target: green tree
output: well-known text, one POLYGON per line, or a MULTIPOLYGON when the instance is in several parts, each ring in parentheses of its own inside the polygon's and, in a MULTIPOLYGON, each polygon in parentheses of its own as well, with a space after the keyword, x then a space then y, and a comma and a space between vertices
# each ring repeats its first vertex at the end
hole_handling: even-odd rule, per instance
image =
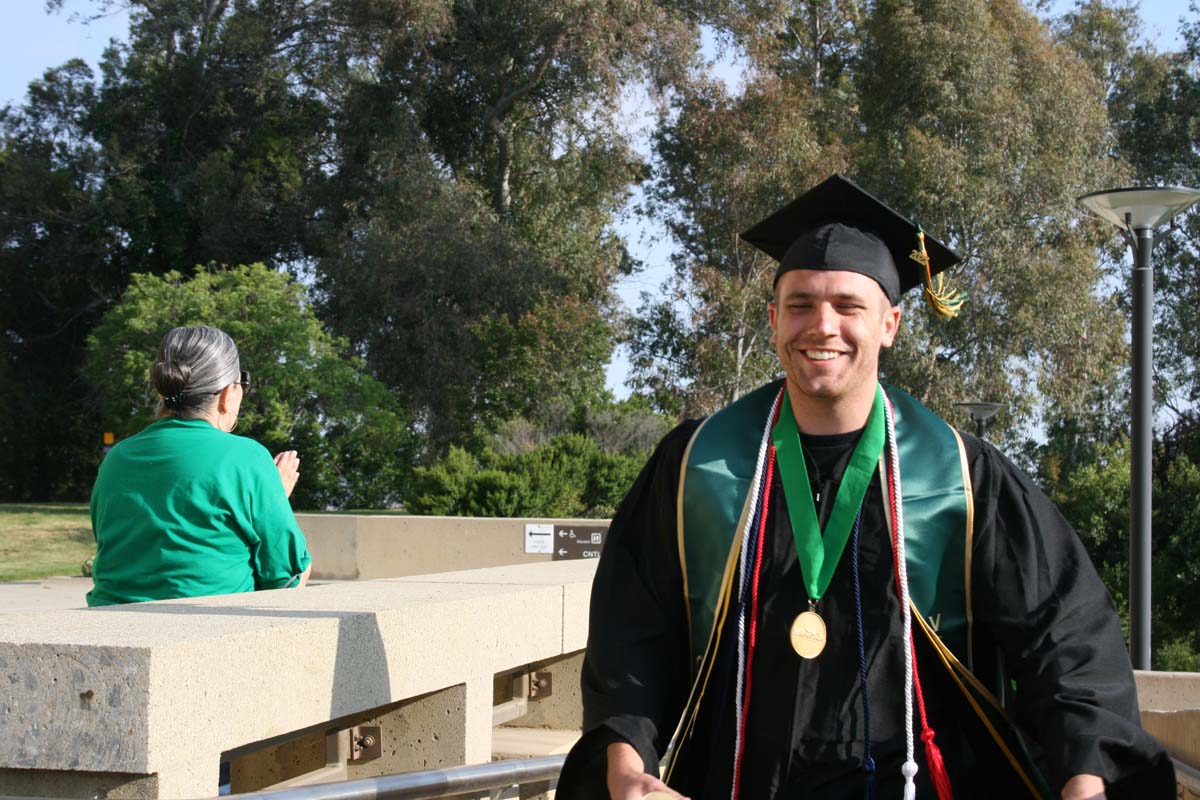
POLYGON ((320 167, 314 154, 326 118, 312 96, 293 91, 293 73, 278 33, 254 13, 231 14, 229 3, 166 2, 132 3, 130 43, 109 48, 102 60, 100 81, 82 61, 71 60, 31 84, 24 104, 0 109, 0 343, 13 383, 0 388, 6 410, 26 423, 5 435, 5 445, 27 455, 0 477, 0 495, 19 498, 77 498, 87 495, 102 426, 97 406, 80 374, 86 337, 136 272, 161 273, 181 263, 289 263, 301 254, 299 237, 310 214, 300 187, 320 167))
POLYGON ((446 456, 430 466, 416 468, 408 510, 420 514, 514 517, 519 516, 581 518, 610 517, 638 474, 645 460, 645 455, 603 453, 593 439, 576 433, 564 433, 529 452, 502 455, 489 447, 476 456, 454 445, 446 456))
POLYGON ((806 90, 798 90, 777 79, 766 77, 748 86, 740 97, 729 98, 720 84, 702 83, 677 96, 673 117, 656 133, 655 148, 658 164, 649 193, 649 210, 667 226, 679 248, 673 258, 674 273, 662 298, 644 298, 638 317, 630 325, 634 384, 654 398, 658 407, 676 414, 698 415, 712 412, 779 372, 766 314, 775 262, 738 242, 738 234, 788 200, 814 177, 842 168, 845 152, 834 143, 823 145, 813 120, 819 109, 806 90))
POLYGON ((968 300, 961 318, 947 324, 932 322, 915 297, 907 299, 903 332, 884 362, 884 375, 949 416, 955 401, 976 397, 1007 402, 1011 410, 992 432, 1002 438, 1068 417, 1086 419, 1090 401, 1114 391, 1125 357, 1122 306, 1094 255, 1105 231, 1080 224, 1074 196, 1118 179, 1102 89, 1079 58, 1056 43, 1048 28, 1016 1, 882 0, 865 6, 817 3, 765 4, 743 26, 729 25, 751 55, 756 70, 741 96, 726 98, 720 88, 701 84, 681 94, 656 139, 656 180, 650 208, 679 242, 675 277, 664 300, 646 303, 632 333, 636 379, 664 408, 689 413, 709 411, 774 372, 764 317, 772 264, 736 241, 736 233, 837 169, 847 172, 960 252, 967 261, 953 276, 968 300), (832 105, 849 110, 850 119, 830 122, 832 105))
POLYGON ((348 75, 339 98, 334 172, 328 179, 317 264, 323 314, 420 417, 434 453, 470 436, 476 425, 493 426, 512 415, 543 419, 560 397, 572 404, 597 396, 615 336, 613 282, 633 266, 611 223, 643 169, 618 121, 619 99, 629 82, 663 82, 691 62, 698 38, 686 3, 543 3, 510 0, 491 4, 449 3, 443 27, 424 40, 401 37, 383 41, 369 68, 348 75))
POLYGON ((102 430, 95 405, 78 373, 85 337, 127 278, 121 258, 122 233, 108 218, 106 203, 96 188, 104 157, 89 135, 89 119, 97 101, 91 70, 81 61, 71 61, 32 83, 24 106, 0 108, 0 348, 8 378, 0 386, 0 402, 9 418, 22 421, 0 433, 5 451, 20 456, 6 461, 0 480, 0 496, 12 499, 63 499, 87 496, 102 430))
MULTIPOLYGON (((1007 402, 1010 411, 994 432, 1000 438, 1025 426, 1049 426, 1059 417, 1087 418, 1089 402, 1102 392, 1112 392, 1127 356, 1122 311, 1095 257, 1098 227, 1080 226, 1074 197, 1092 188, 1117 182, 1121 174, 1113 161, 1104 96, 1083 63, 1055 43, 1047 28, 1016 0, 947 2, 940 0, 883 0, 872 7, 858 73, 864 133, 856 158, 863 180, 960 253, 966 262, 951 275, 968 301, 959 317, 946 325, 921 312, 905 314, 904 329, 884 363, 885 376, 949 416, 957 399, 984 398, 1007 402)), ((911 297, 907 308, 916 312, 920 297, 911 297)))
MULTIPOLYGON (((1200 640, 1194 622, 1200 606, 1193 588, 1200 577, 1200 509, 1192 500, 1200 495, 1200 468, 1184 453, 1157 448, 1153 490, 1152 536, 1153 562, 1152 568, 1154 669, 1193 669, 1200 655, 1200 640)), ((1130 464, 1127 438, 1119 437, 1114 443, 1098 448, 1094 461, 1079 464, 1063 474, 1050 493, 1052 499, 1079 534, 1124 619, 1128 616, 1130 464)))
POLYGON ((408 509, 416 513, 485 516, 611 517, 642 468, 651 449, 668 430, 668 419, 651 411, 643 400, 633 398, 618 402, 607 401, 571 410, 563 408, 543 426, 517 417, 494 431, 480 432, 472 451, 456 446, 434 464, 416 469, 408 509))
POLYGON ((360 360, 342 355, 347 343, 327 335, 316 318, 301 286, 282 273, 259 264, 228 269, 198 268, 190 278, 174 271, 161 276, 135 275, 121 301, 110 309, 88 340, 87 373, 99 389, 105 423, 122 438, 137 432, 152 420, 159 399, 146 380, 161 338, 172 326, 204 324, 224 329, 238 345, 242 366, 252 373, 252 386, 241 406, 238 433, 257 439, 273 452, 296 448, 302 459, 301 474, 291 500, 299 508, 388 507, 400 501, 417 449, 407 418, 388 390, 366 373, 360 360))
POLYGON ((514 413, 535 417, 562 395, 576 401, 599 393, 615 330, 612 282, 633 266, 610 223, 643 169, 619 123, 619 99, 631 83, 664 85, 691 63, 697 42, 696 22, 715 1, 542 4, 525 0, 486 5, 424 0, 94 0, 97 13, 126 8, 131 20, 129 40, 106 51, 97 80, 81 62, 67 63, 33 86, 25 105, 0 112, 0 344, 14 384, 0 390, 11 415, 29 420, 4 443, 33 456, 0 476, 0 493, 16 496, 78 496, 86 494, 91 446, 102 426, 80 375, 84 339, 136 273, 161 274, 184 264, 263 263, 313 279, 321 314, 414 413, 434 452, 514 413))

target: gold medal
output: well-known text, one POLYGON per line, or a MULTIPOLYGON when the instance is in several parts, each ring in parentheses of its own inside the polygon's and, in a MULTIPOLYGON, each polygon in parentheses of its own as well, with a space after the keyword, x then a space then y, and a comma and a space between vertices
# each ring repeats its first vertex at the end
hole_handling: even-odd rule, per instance
POLYGON ((790 643, 797 654, 806 659, 812 659, 818 656, 824 649, 827 639, 827 633, 824 621, 814 610, 809 610, 798 615, 792 623, 790 631, 790 643))

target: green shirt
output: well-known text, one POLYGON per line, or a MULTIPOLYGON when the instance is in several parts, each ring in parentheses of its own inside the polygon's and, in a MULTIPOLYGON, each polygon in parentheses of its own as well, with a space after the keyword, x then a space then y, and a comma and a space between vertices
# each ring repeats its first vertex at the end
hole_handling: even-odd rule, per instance
POLYGON ((87 596, 89 606, 234 593, 292 585, 312 561, 271 456, 265 448, 253 440, 220 431, 205 420, 165 418, 113 447, 104 459, 91 495, 91 518, 98 551, 93 563, 94 588, 87 596))

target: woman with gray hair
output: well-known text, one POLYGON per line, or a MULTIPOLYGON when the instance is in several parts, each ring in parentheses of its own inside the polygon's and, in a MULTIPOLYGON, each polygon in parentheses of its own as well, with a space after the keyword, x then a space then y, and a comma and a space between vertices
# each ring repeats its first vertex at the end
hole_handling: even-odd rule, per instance
POLYGON ((98 549, 93 564, 94 589, 87 595, 90 606, 231 593, 305 585, 311 570, 311 559, 288 499, 298 477, 299 460, 294 450, 272 457, 264 447, 248 438, 232 435, 250 375, 241 369, 237 347, 229 336, 215 327, 175 327, 163 337, 150 378, 161 399, 158 419, 139 433, 115 445, 102 462, 91 498, 91 518, 98 549))

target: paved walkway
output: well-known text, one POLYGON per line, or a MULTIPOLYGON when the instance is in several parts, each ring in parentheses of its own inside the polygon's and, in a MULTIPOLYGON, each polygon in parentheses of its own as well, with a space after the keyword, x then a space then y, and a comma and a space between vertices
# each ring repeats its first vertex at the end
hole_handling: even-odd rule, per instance
POLYGON ((91 578, 62 576, 35 580, 0 583, 0 613, 32 611, 59 610, 86 607, 86 595, 93 586, 91 578))

